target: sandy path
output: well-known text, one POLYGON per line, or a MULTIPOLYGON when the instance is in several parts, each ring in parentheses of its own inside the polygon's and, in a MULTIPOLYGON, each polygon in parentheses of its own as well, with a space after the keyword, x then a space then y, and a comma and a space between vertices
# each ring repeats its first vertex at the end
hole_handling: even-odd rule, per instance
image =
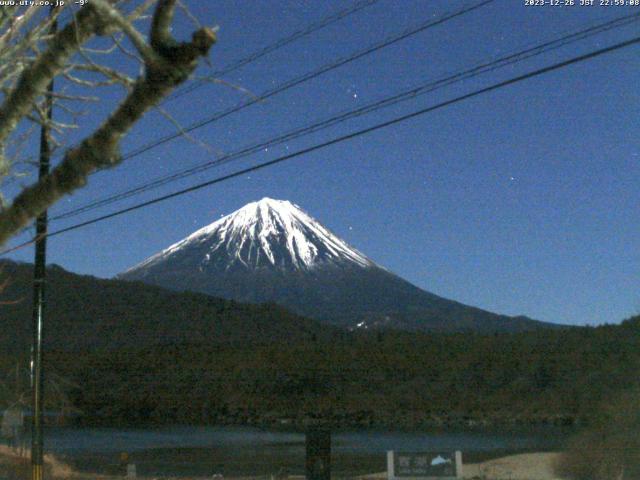
POLYGON ((554 474, 553 470, 553 466, 560 454, 558 453, 528 453, 509 456, 500 458, 477 464, 464 465, 463 470, 464 478, 470 478, 477 477, 495 480, 563 480, 554 474))

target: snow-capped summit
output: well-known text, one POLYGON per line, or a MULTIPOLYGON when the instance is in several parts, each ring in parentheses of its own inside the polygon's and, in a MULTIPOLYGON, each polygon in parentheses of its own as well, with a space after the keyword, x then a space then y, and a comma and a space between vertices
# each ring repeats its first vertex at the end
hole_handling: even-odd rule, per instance
POLYGON ((148 268, 176 257, 188 256, 193 261, 197 261, 201 271, 212 267, 223 270, 274 268, 287 270, 294 269, 312 269, 319 266, 350 263, 362 267, 369 267, 375 265, 372 261, 332 233, 299 207, 289 201, 264 198, 259 201, 253 202, 199 230, 134 267, 126 273, 132 273, 140 269, 148 268))
POLYGON ((140 281, 179 291, 189 290, 238 301, 256 303, 275 302, 299 314, 352 329, 393 328, 412 330, 436 330, 515 331, 539 327, 539 323, 531 320, 501 316, 443 298, 423 290, 379 266, 335 235, 296 205, 288 201, 265 198, 253 202, 197 231, 120 275, 123 279, 140 281))

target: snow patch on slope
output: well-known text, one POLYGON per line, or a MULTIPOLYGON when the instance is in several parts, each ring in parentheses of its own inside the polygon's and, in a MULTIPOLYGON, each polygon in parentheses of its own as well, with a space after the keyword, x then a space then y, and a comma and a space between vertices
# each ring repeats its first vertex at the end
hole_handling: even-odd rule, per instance
POLYGON ((200 260, 200 270, 214 259, 222 255, 228 259, 227 269, 239 264, 247 268, 273 267, 277 268, 312 269, 320 265, 344 263, 349 263, 364 267, 377 266, 364 255, 336 236, 296 205, 286 201, 264 198, 259 201, 250 203, 233 213, 199 230, 132 268, 125 273, 146 268, 197 246, 206 248, 207 252, 200 260))

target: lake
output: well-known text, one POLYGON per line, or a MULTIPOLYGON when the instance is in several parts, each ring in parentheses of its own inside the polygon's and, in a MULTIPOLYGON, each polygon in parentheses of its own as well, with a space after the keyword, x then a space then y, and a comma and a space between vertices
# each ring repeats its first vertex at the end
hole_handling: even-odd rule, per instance
MULTIPOLYGON (((47 429, 45 439, 45 451, 52 453, 81 470, 99 473, 117 473, 120 452, 127 452, 140 475, 185 476, 211 476, 218 473, 225 475, 267 475, 282 472, 297 474, 304 474, 305 437, 302 433, 264 430, 247 427, 167 427, 154 429, 60 428, 47 429)), ((544 430, 512 432, 414 432, 410 433, 373 430, 335 432, 332 436, 332 471, 338 475, 354 475, 386 470, 386 450, 414 451, 461 450, 465 461, 475 461, 518 451, 549 450, 560 448, 567 431, 549 428, 544 430)))

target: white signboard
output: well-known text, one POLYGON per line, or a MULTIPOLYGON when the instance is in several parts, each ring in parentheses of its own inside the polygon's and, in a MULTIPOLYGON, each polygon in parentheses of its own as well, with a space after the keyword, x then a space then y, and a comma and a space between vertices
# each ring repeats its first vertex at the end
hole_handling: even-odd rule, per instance
POLYGON ((137 476, 136 465, 134 464, 128 464, 127 467, 126 478, 130 478, 129 479, 138 477, 137 476))
POLYGON ((453 480, 462 478, 462 456, 460 451, 452 452, 402 452, 388 451, 387 456, 388 480, 453 480))

